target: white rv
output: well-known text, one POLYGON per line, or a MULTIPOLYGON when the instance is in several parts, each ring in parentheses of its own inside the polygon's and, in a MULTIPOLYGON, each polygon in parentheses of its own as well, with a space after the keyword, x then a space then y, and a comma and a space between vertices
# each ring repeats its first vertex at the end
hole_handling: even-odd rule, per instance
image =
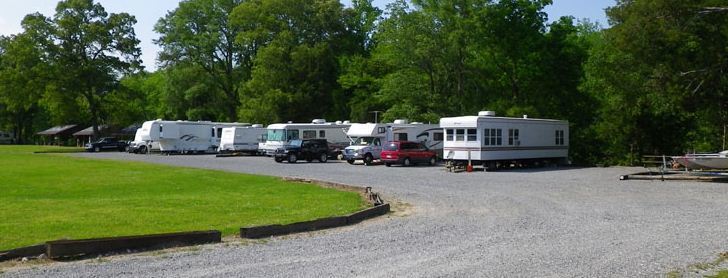
POLYGON ((144 122, 142 125, 140 138, 144 145, 151 150, 155 150, 157 145, 159 151, 169 153, 174 152, 178 153, 203 152, 212 152, 216 151, 220 143, 220 138, 222 134, 222 129, 227 127, 246 126, 251 125, 246 123, 223 123, 204 121, 166 121, 159 119, 157 120, 144 122))
POLYGON ((477 116, 468 116, 444 118, 440 118, 440 125, 445 133, 444 148, 444 158, 449 166, 463 166, 470 162, 474 165, 484 165, 488 168, 496 167, 500 164, 517 162, 528 163, 552 162, 563 163, 567 161, 569 144, 569 125, 567 121, 544 119, 531 119, 526 116, 522 118, 496 117, 494 111, 480 111, 477 116))
POLYGON ((348 130, 347 135, 352 138, 353 144, 345 149, 344 156, 348 163, 352 164, 357 160, 363 160, 365 165, 371 165, 372 162, 381 158, 382 145, 389 141, 411 141, 424 143, 430 149, 442 154, 443 141, 443 130, 436 124, 425 124, 414 122, 410 124, 405 120, 395 120, 394 123, 378 123, 352 124, 351 128, 348 130))
POLYGON ((231 152, 242 152, 251 154, 255 154, 259 153, 259 143, 264 142, 264 137, 268 130, 261 125, 257 124, 252 126, 242 127, 230 127, 222 129, 222 133, 219 149, 218 147, 218 152, 222 153, 231 152))
POLYGON ((323 119, 316 119, 309 123, 294 123, 272 124, 267 127, 266 140, 261 149, 269 156, 274 155, 276 150, 289 144, 289 140, 304 139, 326 139, 332 152, 341 152, 344 148, 350 144, 349 137, 345 134, 351 125, 348 121, 340 122, 327 122, 323 119))
POLYGON ((152 125, 154 121, 148 121, 143 123, 142 127, 137 129, 134 140, 129 143, 129 147, 128 151, 132 153, 140 153, 145 154, 149 152, 159 152, 159 134, 158 129, 153 129, 152 125))

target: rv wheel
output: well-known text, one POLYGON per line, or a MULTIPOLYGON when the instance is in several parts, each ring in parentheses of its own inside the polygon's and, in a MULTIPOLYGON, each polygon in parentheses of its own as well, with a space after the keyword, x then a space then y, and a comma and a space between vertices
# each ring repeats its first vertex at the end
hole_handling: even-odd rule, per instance
POLYGON ((319 162, 323 163, 327 162, 328 158, 328 155, 325 153, 321 153, 318 160, 319 160, 319 162))
POLYGON ((147 149, 146 146, 142 146, 140 147, 139 148, 138 153, 145 154, 147 153, 147 149))
POLYGON ((297 158, 295 154, 289 154, 288 157, 288 162, 291 163, 295 163, 297 160, 297 158))
POLYGON ((371 166, 373 162, 373 156, 369 153, 365 155, 363 160, 365 165, 367 166, 371 166))

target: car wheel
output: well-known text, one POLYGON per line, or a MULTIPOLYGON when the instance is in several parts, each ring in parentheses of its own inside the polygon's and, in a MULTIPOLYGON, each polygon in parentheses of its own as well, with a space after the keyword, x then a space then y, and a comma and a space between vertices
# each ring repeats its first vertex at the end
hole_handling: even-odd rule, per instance
POLYGON ((387 167, 391 167, 392 164, 390 163, 385 163, 386 168, 387 167))
POLYGON ((367 153, 364 157, 364 164, 367 166, 371 166, 373 162, 373 156, 371 154, 367 153))
POLYGON ((98 147, 94 147, 94 152, 100 152, 100 147, 96 146, 98 147))
POLYGON ((278 163, 281 163, 283 160, 283 158, 279 157, 274 157, 274 161, 278 163))
POLYGON ((327 162, 328 158, 328 155, 325 153, 321 153, 318 160, 319 160, 319 162, 323 163, 327 162))
POLYGON ((437 162, 437 160, 435 156, 434 156, 430 158, 429 163, 430 166, 435 166, 437 162))
POLYGON ((288 161, 289 163, 293 163, 297 162, 298 158, 297 158, 296 154, 289 154, 288 157, 288 161))
POLYGON ((351 159, 347 160, 347 164, 348 163, 352 165, 356 162, 355 161, 354 159, 351 159))
POLYGON ((411 166, 412 164, 411 165, 411 160, 409 158, 405 158, 403 161, 403 166, 411 166))

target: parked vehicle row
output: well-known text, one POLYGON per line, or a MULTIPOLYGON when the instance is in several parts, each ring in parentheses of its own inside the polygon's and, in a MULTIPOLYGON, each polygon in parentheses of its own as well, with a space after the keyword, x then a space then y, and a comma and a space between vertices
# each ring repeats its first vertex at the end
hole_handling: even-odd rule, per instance
MULTIPOLYGON (((267 127, 242 123, 228 123, 154 120, 146 122, 137 131, 134 141, 123 147, 134 153, 146 153, 152 151, 167 153, 245 153, 271 156, 278 162, 295 162, 300 160, 325 162, 333 158, 345 159, 350 165, 362 160, 364 165, 371 165, 378 161, 387 166, 395 165, 436 164, 438 160, 444 160, 448 167, 458 167, 466 165, 482 165, 489 167, 502 163, 520 163, 539 161, 562 163, 567 162, 569 141, 569 124, 565 121, 545 119, 498 117, 491 111, 481 111, 475 116, 466 116, 441 118, 439 124, 410 123, 405 120, 397 120, 391 123, 371 123, 329 122, 319 118, 309 123, 294 123, 272 124, 267 127)), ((99 142, 87 145, 90 150, 123 148, 112 143, 107 146, 99 142)))

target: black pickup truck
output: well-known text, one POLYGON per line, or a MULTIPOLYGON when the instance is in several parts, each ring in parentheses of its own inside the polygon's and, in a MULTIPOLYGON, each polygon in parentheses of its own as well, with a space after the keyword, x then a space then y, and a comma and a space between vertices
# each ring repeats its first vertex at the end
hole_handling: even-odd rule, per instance
POLYGON ((292 140, 289 145, 286 146, 277 150, 274 156, 275 161, 278 162, 288 161, 290 163, 294 163, 299 159, 305 159, 308 163, 316 159, 320 162, 324 163, 328 160, 329 152, 329 147, 327 141, 323 139, 311 139, 309 140, 292 140))
POLYGON ((121 151, 125 151, 128 145, 125 141, 119 141, 115 138, 111 137, 104 137, 95 142, 89 143, 85 145, 85 150, 92 152, 98 152, 106 150, 121 151))

